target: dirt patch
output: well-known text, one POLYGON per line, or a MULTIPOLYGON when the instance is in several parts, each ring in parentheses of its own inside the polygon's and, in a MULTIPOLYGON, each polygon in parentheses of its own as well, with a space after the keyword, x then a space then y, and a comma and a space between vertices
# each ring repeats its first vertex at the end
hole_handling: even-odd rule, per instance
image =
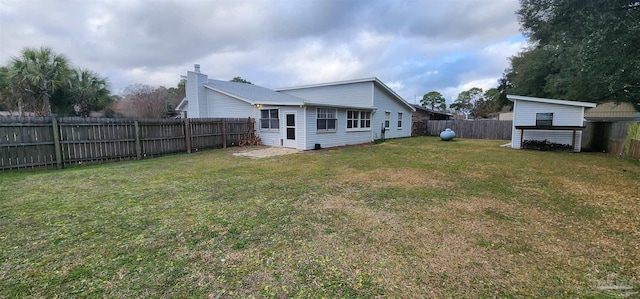
POLYGON ((269 157, 286 155, 300 153, 297 149, 277 147, 250 147, 243 150, 233 153, 234 156, 241 156, 256 159, 269 157))

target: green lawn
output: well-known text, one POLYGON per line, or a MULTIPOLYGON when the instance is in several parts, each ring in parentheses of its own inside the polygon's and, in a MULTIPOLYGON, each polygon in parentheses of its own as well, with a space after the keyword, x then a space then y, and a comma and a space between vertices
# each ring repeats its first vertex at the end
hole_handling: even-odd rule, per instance
POLYGON ((51 171, 0 174, 0 298, 47 297, 195 297, 265 297, 269 298, 374 297, 411 298, 441 297, 603 297, 640 293, 640 162, 602 154, 538 152, 499 148, 502 141, 466 140, 443 142, 436 138, 422 137, 388 141, 381 144, 326 150, 256 160, 231 155, 237 148, 51 171))

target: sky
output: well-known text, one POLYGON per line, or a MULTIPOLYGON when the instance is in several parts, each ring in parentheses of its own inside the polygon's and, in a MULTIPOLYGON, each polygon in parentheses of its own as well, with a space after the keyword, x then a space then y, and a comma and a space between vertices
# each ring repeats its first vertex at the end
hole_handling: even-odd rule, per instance
POLYGON ((435 91, 442 93, 450 104, 461 91, 477 86, 485 90, 497 86, 497 81, 509 65, 508 59, 526 47, 526 40, 521 33, 515 12, 519 7, 518 0, 365 0, 289 0, 187 1, 85 0, 0 0, 0 65, 6 65, 26 47, 49 47, 68 58, 74 67, 92 70, 109 79, 111 93, 120 94, 125 87, 133 84, 172 87, 196 64, 201 64, 201 71, 213 79, 229 80, 239 76, 261 86, 275 88, 364 78, 377 77, 410 103, 418 103, 425 93, 435 91))

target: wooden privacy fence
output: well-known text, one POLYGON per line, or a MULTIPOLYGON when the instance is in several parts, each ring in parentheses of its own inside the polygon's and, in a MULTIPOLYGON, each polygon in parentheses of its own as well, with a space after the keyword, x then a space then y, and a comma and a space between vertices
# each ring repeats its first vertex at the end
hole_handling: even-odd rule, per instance
POLYGON ((512 132, 512 121, 488 120, 427 120, 423 121, 417 121, 413 123, 413 136, 439 136, 441 132, 448 128, 456 132, 456 138, 483 139, 511 140, 512 132))
POLYGON ((85 163, 94 163, 159 156, 173 153, 190 152, 208 148, 225 147, 239 144, 241 140, 250 139, 254 133, 254 119, 139 119, 67 118, 41 117, 0 117, 0 171, 25 168, 58 168, 85 163))

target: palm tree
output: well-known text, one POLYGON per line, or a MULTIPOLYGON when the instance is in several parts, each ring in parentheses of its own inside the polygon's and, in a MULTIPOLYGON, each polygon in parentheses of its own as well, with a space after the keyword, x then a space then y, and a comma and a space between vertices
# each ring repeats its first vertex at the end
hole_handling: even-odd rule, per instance
POLYGON ((19 57, 13 57, 10 67, 9 74, 9 79, 16 89, 17 89, 26 96, 20 100, 20 106, 29 105, 37 114, 44 115, 51 115, 51 109, 50 99, 53 93, 64 84, 68 83, 68 79, 70 71, 68 65, 67 59, 62 55, 54 52, 49 48, 45 47, 39 49, 33 48, 27 48, 23 49, 19 57))
POLYGON ((89 112, 93 110, 100 110, 107 106, 111 101, 110 92, 108 89, 108 83, 105 77, 101 77, 95 72, 85 69, 73 69, 70 81, 69 95, 71 101, 74 105, 74 110, 81 116, 88 116, 89 112))

